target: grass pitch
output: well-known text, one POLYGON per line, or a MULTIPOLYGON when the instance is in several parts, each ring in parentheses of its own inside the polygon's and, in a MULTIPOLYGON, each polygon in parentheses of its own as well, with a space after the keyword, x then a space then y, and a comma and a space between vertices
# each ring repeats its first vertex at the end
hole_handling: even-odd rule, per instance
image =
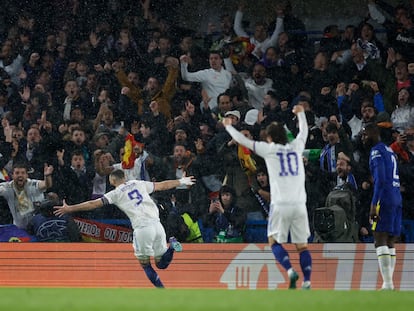
POLYGON ((0 288, 0 310, 42 310, 68 310, 72 311, 113 310, 121 311, 132 310, 147 310, 156 311, 160 310, 195 311, 242 310, 255 311, 278 310, 328 311, 372 310, 379 309, 383 310, 402 311, 410 310, 414 304, 414 296, 412 291, 349 291, 315 290, 307 291, 295 290, 223 290, 201 289, 143 289, 121 288, 0 288))

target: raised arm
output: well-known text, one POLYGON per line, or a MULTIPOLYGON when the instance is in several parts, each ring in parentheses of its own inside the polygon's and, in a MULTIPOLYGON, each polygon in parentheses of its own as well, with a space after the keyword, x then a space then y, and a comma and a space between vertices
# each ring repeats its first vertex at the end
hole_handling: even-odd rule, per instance
POLYGON ((39 184, 39 189, 41 190, 45 190, 51 187, 52 187, 53 182, 52 179, 52 174, 54 169, 53 166, 49 165, 48 166, 45 162, 44 167, 44 180, 41 180, 39 184))
POLYGON ((232 120, 229 118, 224 118, 222 122, 228 132, 236 142, 250 149, 251 150, 253 150, 254 146, 254 141, 247 138, 241 133, 235 129, 232 125, 232 120))
POLYGON ((261 48, 263 52, 265 52, 267 48, 271 47, 272 46, 277 46, 277 41, 280 34, 280 33, 284 31, 284 11, 279 8, 277 9, 276 10, 276 17, 275 28, 268 42, 261 48))
POLYGON ((301 140, 305 145, 307 140, 308 134, 308 126, 304 109, 302 105, 295 105, 293 108, 292 112, 297 115, 298 119, 299 128, 299 132, 297 136, 296 135, 296 140, 301 140))
POLYGON ((195 178, 192 176, 186 177, 185 174, 182 178, 175 180, 167 180, 160 182, 155 182, 154 185, 154 191, 160 191, 172 189, 177 187, 180 186, 186 185, 187 186, 192 186, 195 182, 195 178))
POLYGON ((104 205, 103 200, 103 198, 97 198, 99 199, 91 200, 77 204, 72 205, 68 205, 64 200, 62 206, 54 206, 54 214, 57 216, 62 216, 66 214, 71 213, 78 211, 87 211, 95 209, 103 206, 104 205))
POLYGON ((183 54, 180 58, 180 62, 181 76, 184 81, 195 82, 202 82, 207 79, 206 78, 206 77, 203 70, 201 70, 194 72, 189 72, 188 69, 188 65, 190 60, 189 56, 183 54))
POLYGON ((233 29, 237 36, 242 37, 249 37, 249 36, 245 31, 242 26, 243 10, 244 6, 243 4, 239 4, 238 10, 237 10, 235 15, 233 29))

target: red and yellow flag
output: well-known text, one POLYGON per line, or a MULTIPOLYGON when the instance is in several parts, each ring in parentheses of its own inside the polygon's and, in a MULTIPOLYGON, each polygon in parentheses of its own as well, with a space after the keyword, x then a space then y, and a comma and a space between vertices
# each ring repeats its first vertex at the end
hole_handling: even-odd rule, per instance
POLYGON ((125 169, 129 169, 134 167, 134 163, 137 156, 136 155, 137 151, 140 155, 142 152, 143 147, 144 149, 144 144, 137 141, 135 139, 133 135, 129 133, 125 138, 124 153, 122 159, 122 168, 125 169), (139 146, 140 151, 135 150, 133 149, 138 146, 139 146))
POLYGON ((251 151, 247 148, 239 144, 238 149, 238 157, 242 168, 248 176, 254 175, 256 172, 256 164, 255 160, 251 157, 251 151))
POLYGON ((135 154, 133 151, 133 147, 136 142, 134 137, 132 134, 128 134, 125 139, 124 152, 122 159, 122 168, 125 169, 129 169, 133 167, 134 165, 135 158, 135 154))

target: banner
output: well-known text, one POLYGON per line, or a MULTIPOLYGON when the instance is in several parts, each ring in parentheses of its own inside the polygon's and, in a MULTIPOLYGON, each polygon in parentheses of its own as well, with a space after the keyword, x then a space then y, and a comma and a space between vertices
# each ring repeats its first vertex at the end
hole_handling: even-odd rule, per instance
MULTIPOLYGON (((132 245, 127 243, 0 243, 0 286, 109 287, 153 288, 152 284, 147 278, 134 254, 132 245)), ((276 262, 268 244, 220 243, 199 243, 189 244, 183 243, 183 252, 175 253, 171 265, 166 270, 157 270, 162 281, 167 288, 204 288, 238 290, 254 290, 258 289, 275 290, 287 290, 289 283, 287 272, 276 262)), ((359 290, 375 290, 380 288, 382 283, 377 257, 373 243, 365 244, 339 243, 309 244, 313 260, 312 275, 312 289, 359 290)), ((396 244, 397 260, 394 275, 395 290, 414 290, 414 244, 396 244)), ((293 267, 297 270, 300 277, 298 283, 299 287, 302 280, 299 258, 294 245, 286 245, 293 267)))
POLYGON ((31 242, 36 241, 36 237, 28 234, 25 230, 19 228, 15 225, 12 224, 8 225, 0 225, 0 242, 31 242))
POLYGON ((84 219, 76 217, 75 216, 74 220, 77 224, 80 230, 82 236, 82 240, 86 242, 100 242, 123 243, 132 243, 133 237, 133 230, 129 228, 114 225, 95 221, 88 219, 84 219))

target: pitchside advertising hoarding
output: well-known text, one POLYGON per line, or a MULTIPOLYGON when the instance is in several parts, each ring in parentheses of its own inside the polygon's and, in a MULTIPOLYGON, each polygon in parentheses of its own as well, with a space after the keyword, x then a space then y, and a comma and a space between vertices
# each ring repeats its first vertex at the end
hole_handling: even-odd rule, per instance
MULTIPOLYGON (((133 254, 132 244, 126 243, 0 243, 0 266, 1 272, 0 286, 42 286, 105 287, 152 287, 133 254)), ((159 275, 167 288, 218 288, 234 290, 246 290, 265 289, 272 290, 287 289, 288 280, 281 266, 275 262, 273 255, 266 244, 184 244, 184 252, 175 253, 173 262, 167 270, 159 270, 159 275)), ((311 244, 310 248, 313 258, 312 289, 363 290, 374 290, 380 288, 381 280, 374 248, 372 244, 311 244)), ((397 244, 397 263, 394 275, 395 288, 399 290, 414 290, 414 244, 397 244)), ((288 245, 292 263, 296 270, 300 271, 299 258, 292 245, 288 245)))

